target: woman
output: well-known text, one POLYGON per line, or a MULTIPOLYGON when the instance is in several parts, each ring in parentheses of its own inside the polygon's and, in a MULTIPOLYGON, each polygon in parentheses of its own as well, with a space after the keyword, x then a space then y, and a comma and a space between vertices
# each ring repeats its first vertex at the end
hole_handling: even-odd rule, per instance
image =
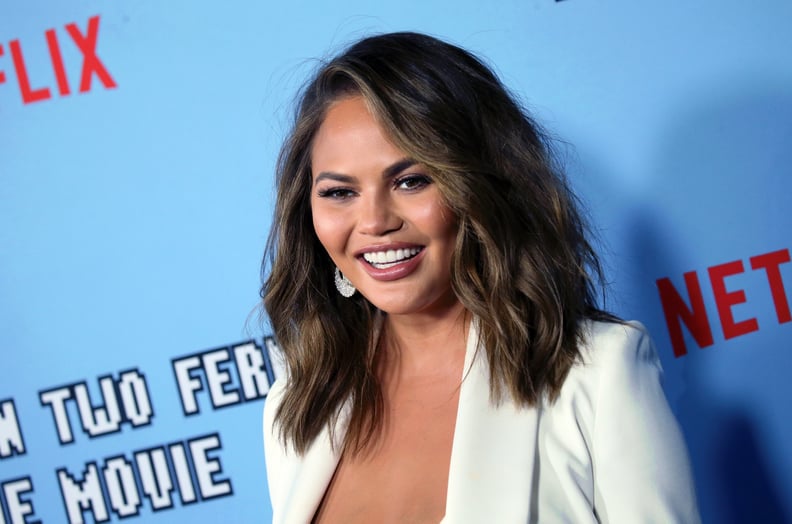
POLYGON ((659 362, 641 325, 621 322, 597 306, 594 292, 602 274, 572 193, 554 163, 546 138, 487 67, 463 49, 422 34, 398 33, 365 38, 322 66, 303 92, 292 132, 279 158, 276 216, 268 247, 271 267, 261 295, 286 362, 287 378, 273 384, 265 409, 265 449, 274 522, 483 522, 696 522, 698 518, 684 443, 659 385, 659 362))

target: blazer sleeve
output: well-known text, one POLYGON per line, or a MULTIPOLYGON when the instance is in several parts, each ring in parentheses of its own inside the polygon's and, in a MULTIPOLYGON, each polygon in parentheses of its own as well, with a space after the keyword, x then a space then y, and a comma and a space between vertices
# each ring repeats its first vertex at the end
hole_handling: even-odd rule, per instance
POLYGON ((700 523, 696 501, 693 478, 686 448, 681 431, 665 397, 661 384, 662 369, 653 344, 640 323, 630 323, 625 325, 611 325, 603 336, 594 337, 597 347, 592 347, 591 354, 599 369, 599 378, 594 403, 593 437, 594 509, 601 523, 700 523))

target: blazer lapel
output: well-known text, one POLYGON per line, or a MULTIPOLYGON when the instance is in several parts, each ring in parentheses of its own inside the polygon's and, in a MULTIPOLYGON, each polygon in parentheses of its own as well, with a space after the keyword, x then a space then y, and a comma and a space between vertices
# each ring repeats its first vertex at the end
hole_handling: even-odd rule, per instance
POLYGON ((452 449, 444 523, 528 522, 532 504, 538 418, 537 409, 518 407, 507 397, 497 406, 490 402, 489 371, 485 350, 478 347, 478 332, 475 319, 468 336, 465 367, 467 371, 461 386, 458 411, 452 449))
MULTIPOLYGON (((300 457, 294 454, 292 458, 298 462, 288 498, 284 506, 282 515, 275 521, 281 524, 303 524, 311 522, 337 467, 340 457, 340 446, 332 447, 328 428, 325 428, 315 440, 307 451, 304 456, 300 457)), ((338 425, 342 428, 346 427, 346 416, 347 410, 343 409, 338 425)))

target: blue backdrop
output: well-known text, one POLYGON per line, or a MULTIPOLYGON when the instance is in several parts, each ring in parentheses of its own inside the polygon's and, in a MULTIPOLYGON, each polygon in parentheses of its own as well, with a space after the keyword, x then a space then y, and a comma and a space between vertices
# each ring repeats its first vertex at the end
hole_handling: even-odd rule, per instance
POLYGON ((568 144, 564 149, 573 183, 588 205, 600 235, 612 285, 609 306, 623 317, 641 319, 652 331, 666 371, 666 389, 690 446, 702 514, 706 522, 792 522, 792 420, 789 415, 792 325, 789 302, 792 285, 790 197, 792 193, 792 4, 787 1, 610 2, 533 0, 495 2, 407 0, 374 7, 368 2, 194 2, 29 0, 0 6, 0 523, 117 521, 124 517, 150 522, 267 522, 270 514, 261 441, 261 407, 278 365, 270 359, 269 327, 258 320, 259 265, 273 207, 273 165, 288 123, 294 92, 319 59, 364 34, 413 29, 446 38, 484 56, 545 125, 568 144))

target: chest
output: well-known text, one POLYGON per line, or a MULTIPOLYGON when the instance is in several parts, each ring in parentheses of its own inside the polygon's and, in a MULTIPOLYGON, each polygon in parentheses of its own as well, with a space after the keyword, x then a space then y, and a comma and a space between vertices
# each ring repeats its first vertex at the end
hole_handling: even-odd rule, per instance
POLYGON ((390 392, 386 398, 386 419, 376 444, 358 455, 342 457, 316 514, 314 522, 439 522, 445 514, 449 470, 459 395, 459 388, 440 380, 418 383, 390 392))

